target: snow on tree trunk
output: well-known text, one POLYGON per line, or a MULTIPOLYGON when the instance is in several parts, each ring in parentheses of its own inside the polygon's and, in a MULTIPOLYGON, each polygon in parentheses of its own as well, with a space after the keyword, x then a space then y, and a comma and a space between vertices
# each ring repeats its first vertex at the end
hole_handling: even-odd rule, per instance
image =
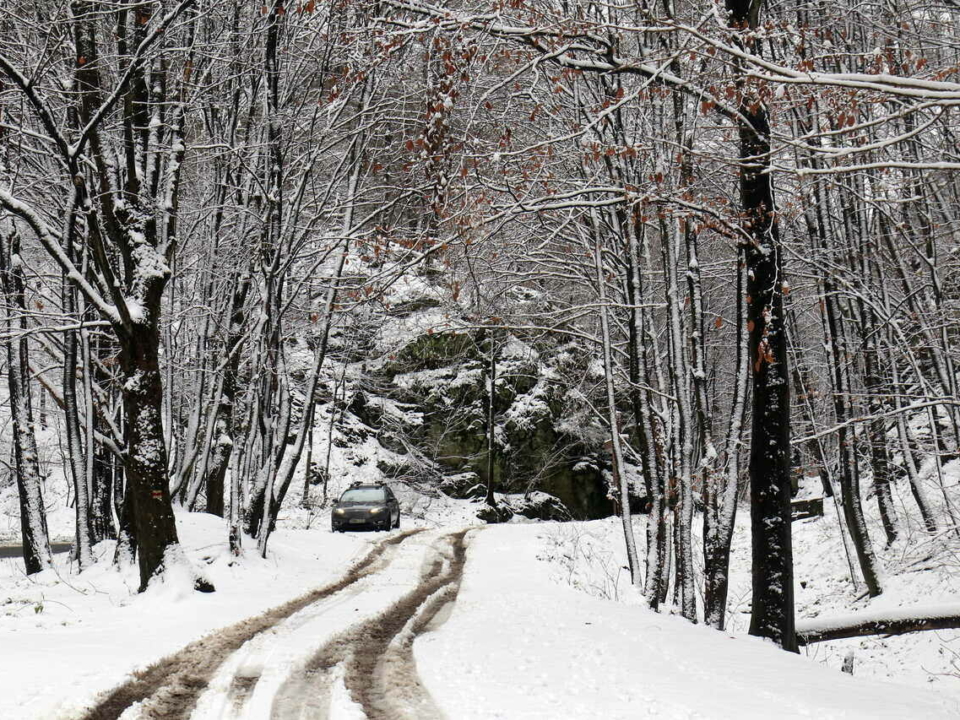
POLYGON ((23 554, 26 573, 33 574, 52 567, 52 559, 46 523, 46 517, 41 488, 42 480, 34 428, 29 379, 28 343, 26 334, 15 336, 27 330, 24 278, 19 253, 19 240, 14 232, 5 238, 0 235, 0 284, 6 297, 6 328, 11 337, 7 342, 7 369, 10 410, 13 428, 14 460, 18 491, 23 554))
POLYGON ((799 622, 797 627, 798 639, 801 645, 840 639, 876 635, 889 636, 921 631, 951 629, 960 628, 960 605, 955 603, 937 606, 904 607, 886 610, 858 612, 836 617, 821 617, 811 620, 799 622))
POLYGON ((693 409, 690 396, 689 364, 685 357, 686 342, 683 330, 682 307, 687 297, 681 297, 677 266, 680 260, 680 236, 687 232, 687 222, 682 218, 670 228, 661 220, 662 248, 664 266, 667 277, 666 296, 669 319, 669 334, 671 390, 676 399, 675 416, 676 448, 679 490, 677 503, 674 509, 677 520, 675 530, 676 588, 679 592, 681 614, 693 623, 697 620, 694 578, 692 537, 693 499, 692 481, 693 447, 693 409))
MULTIPOLYGON (((599 239, 596 240, 594 250, 594 256, 601 328, 601 335, 608 422, 610 430, 614 480, 619 496, 619 507, 632 585, 641 586, 639 561, 631 518, 629 486, 623 459, 622 443, 616 406, 614 380, 615 370, 613 364, 606 292, 606 282, 599 239)), ((599 230, 598 223, 594 222, 595 233, 599 230)))
MULTIPOLYGON (((843 512, 858 561, 860 570, 871 596, 876 596, 882 593, 876 561, 864 518, 859 490, 859 474, 858 459, 855 451, 856 437, 844 424, 849 420, 848 396, 850 383, 846 368, 847 340, 832 281, 827 275, 821 278, 823 286, 824 327, 828 358, 831 373, 832 397, 836 420, 839 426, 837 437, 839 452, 839 466, 838 470, 843 512)), ((820 242, 827 244, 825 236, 820 242)), ((824 246, 825 252, 831 248, 824 246)))
POLYGON ((658 610, 665 591, 661 586, 663 572, 665 532, 664 505, 664 486, 662 464, 658 458, 656 433, 654 429, 649 392, 644 386, 649 386, 649 371, 645 338, 645 321, 643 304, 644 292, 638 236, 640 229, 634 226, 629 229, 627 293, 630 306, 629 339, 629 373, 631 384, 631 399, 634 415, 636 442, 640 453, 648 500, 646 570, 644 593, 651 609, 658 610))
POLYGON ((234 450, 236 417, 234 417, 240 356, 239 347, 243 339, 242 329, 244 324, 246 299, 252 282, 251 272, 245 272, 237 280, 231 297, 229 330, 224 350, 225 359, 216 410, 216 422, 213 432, 213 454, 203 483, 206 495, 206 512, 223 517, 225 509, 224 500, 226 476, 234 450))
MULTIPOLYGON (((932 510, 932 506, 925 489, 921 482, 912 449, 913 443, 904 412, 898 412, 896 416, 896 425, 904 467, 908 477, 912 494, 920 512, 926 531, 932 534, 937 532, 938 526, 932 510)), ((892 358, 890 363, 893 387, 899 391, 904 388, 901 378, 896 358, 892 358)), ((894 403, 895 409, 900 410, 902 406, 901 393, 894 391, 894 403)))
MULTIPOLYGON (((64 337, 63 395, 67 446, 67 458, 75 495, 76 541, 76 549, 79 566, 82 570, 93 564, 92 545, 92 534, 90 522, 90 497, 88 491, 91 479, 88 475, 88 469, 84 459, 86 453, 91 453, 93 449, 83 444, 77 389, 77 370, 79 365, 77 332, 67 332, 64 337)), ((75 287, 64 277, 62 294, 65 313, 70 317, 77 317, 75 287)))
MULTIPOLYGON (((879 368, 880 358, 877 339, 881 334, 875 313, 861 301, 861 309, 864 368, 864 383, 868 396, 868 411, 874 418, 867 426, 867 442, 874 492, 888 545, 894 542, 897 536, 897 518, 890 483, 890 470, 889 453, 886 441, 886 423, 882 416, 887 409, 882 397, 883 389, 879 368)), ((864 253, 864 265, 868 254, 864 253)))
MULTIPOLYGON (((725 623, 726 607, 729 585, 729 560, 740 487, 741 462, 740 451, 748 392, 749 368, 747 357, 747 345, 748 339, 744 290, 745 270, 742 249, 738 256, 736 310, 736 369, 725 453, 725 466, 722 477, 722 486, 709 494, 704 510, 704 622, 712 627, 723 629, 725 623)), ((708 486, 713 479, 708 477, 705 482, 708 486)))
POLYGON ((164 556, 170 546, 179 544, 172 507, 167 472, 167 456, 162 427, 162 386, 159 362, 159 332, 155 323, 134 326, 129 336, 122 339, 120 359, 124 375, 123 398, 126 421, 127 456, 125 466, 128 492, 130 496, 132 513, 132 530, 137 546, 141 592, 163 566, 164 556))
MULTIPOLYGON (((752 426, 749 471, 751 490, 752 564, 752 608, 750 633, 770 638, 786 649, 795 651, 793 570, 791 520, 789 369, 787 365, 779 235, 774 210, 771 179, 762 166, 752 162, 741 168, 741 196, 751 242, 746 251, 748 277, 746 291, 749 338, 749 359, 753 374, 752 426)), ((769 151, 767 116, 761 108, 752 113, 744 106, 753 127, 740 129, 742 158, 768 157, 769 151)))
POLYGON ((488 375, 486 383, 487 387, 486 439, 487 447, 486 467, 487 471, 485 503, 491 507, 496 507, 496 501, 494 493, 494 475, 496 463, 496 426, 495 422, 496 414, 496 384, 497 380, 496 345, 495 330, 491 328, 488 339, 489 344, 488 361, 487 365, 488 375))
MULTIPOLYGON (((751 489, 752 572, 752 611, 749 633, 769 638, 787 650, 796 651, 791 523, 790 440, 790 391, 783 297, 783 272, 779 232, 770 166, 769 116, 764 102, 747 91, 742 78, 743 67, 737 66, 742 97, 739 108, 742 119, 738 126, 740 146, 740 199, 744 216, 743 228, 748 238, 745 250, 747 270, 746 296, 750 362, 753 380, 752 423, 749 474, 751 489)), ((753 2, 749 0, 726 0, 732 29, 743 30, 757 26, 753 2)))

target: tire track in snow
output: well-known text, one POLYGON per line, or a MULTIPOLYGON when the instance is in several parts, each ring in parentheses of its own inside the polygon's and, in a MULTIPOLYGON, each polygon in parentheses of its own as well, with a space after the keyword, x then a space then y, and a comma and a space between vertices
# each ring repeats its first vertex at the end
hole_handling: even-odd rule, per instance
POLYGON ((355 626, 323 647, 299 672, 291 676, 276 695, 271 714, 272 720, 322 720, 332 716, 331 699, 337 693, 333 683, 342 683, 369 720, 431 720, 444 717, 419 679, 412 651, 413 639, 438 620, 441 613, 455 601, 465 562, 467 529, 444 537, 434 545, 435 555, 423 571, 417 586, 387 610, 355 626))
MULTIPOLYGON (((111 691, 83 716, 83 720, 116 720, 129 707, 142 702, 139 717, 145 720, 187 720, 200 696, 217 670, 230 655, 256 636, 312 604, 336 594, 382 568, 378 562, 387 551, 423 530, 413 529, 382 541, 349 569, 338 581, 317 589, 259 615, 237 623, 191 643, 178 652, 134 674, 133 678, 111 691)), ((239 693, 249 694, 257 680, 252 677, 237 687, 239 693)))

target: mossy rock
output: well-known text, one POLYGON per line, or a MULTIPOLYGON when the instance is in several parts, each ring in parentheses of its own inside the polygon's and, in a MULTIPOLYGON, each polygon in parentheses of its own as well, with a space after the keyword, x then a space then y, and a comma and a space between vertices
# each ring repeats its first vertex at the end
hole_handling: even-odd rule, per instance
POLYGON ((485 494, 485 490, 476 473, 470 472, 465 472, 444 477, 439 486, 440 490, 449 496, 460 499, 477 498, 481 497, 485 494))
POLYGON ((479 353, 473 338, 468 333, 434 333, 422 335, 402 348, 390 365, 394 373, 407 372, 414 370, 433 370, 440 369, 467 358, 478 359, 479 353))
POLYGON ((511 499, 511 506, 515 514, 534 520, 564 521, 572 518, 571 514, 567 507, 556 497, 544 492, 534 491, 525 497, 515 500, 511 499))
POLYGON ((437 298, 420 298, 413 300, 399 303, 390 307, 386 314, 395 317, 407 317, 416 312, 439 307, 441 303, 437 298))
POLYGON ((512 510, 504 504, 500 503, 495 507, 485 504, 477 511, 476 515, 478 519, 490 524, 506 522, 510 520, 514 514, 512 510))

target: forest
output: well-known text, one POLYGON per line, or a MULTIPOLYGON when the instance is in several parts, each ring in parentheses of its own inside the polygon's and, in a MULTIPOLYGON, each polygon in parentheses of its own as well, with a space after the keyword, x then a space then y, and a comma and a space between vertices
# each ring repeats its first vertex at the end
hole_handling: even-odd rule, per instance
MULTIPOLYGON (((94 565, 96 544, 115 539, 114 564, 138 566, 140 591, 185 559, 174 510, 219 515, 232 552, 269 554, 271 534, 285 508, 326 506, 333 432, 345 430, 348 412, 391 451, 385 477, 422 493, 474 497, 480 518, 494 524, 522 509, 575 518, 619 516, 629 576, 650 607, 722 630, 728 621, 730 552, 738 516, 749 516, 752 588, 749 630, 789 651, 835 636, 959 627, 960 616, 887 618, 805 635, 795 624, 793 535, 797 514, 833 506, 853 585, 870 598, 884 593, 886 573, 878 550, 894 545, 960 548, 960 115, 960 6, 953 0, 771 1, 363 0, 220 2, 205 0, 7 0, 0 9, 0 367, 0 490, 12 501, 27 575, 53 566, 47 516, 55 476, 62 479, 75 520, 71 554, 79 572, 94 565), (52 436, 58 449, 54 467, 37 444, 52 436), (881 533, 864 518, 879 513, 881 533)), ((198 573, 196 591, 216 590, 198 573)))

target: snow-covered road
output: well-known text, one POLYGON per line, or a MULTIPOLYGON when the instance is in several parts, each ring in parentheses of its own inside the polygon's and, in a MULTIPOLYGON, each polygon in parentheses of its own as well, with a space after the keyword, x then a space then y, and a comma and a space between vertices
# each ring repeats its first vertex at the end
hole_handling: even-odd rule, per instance
POLYGON ((355 717, 388 720, 403 718, 418 720, 443 717, 418 678, 411 651, 412 641, 455 596, 464 564, 467 529, 450 532, 415 530, 387 535, 341 579, 302 598, 211 634, 156 664, 107 694, 84 716, 85 720, 239 720, 355 717))
MULTIPOLYGON (((23 549, 22 545, 16 544, 0 544, 0 559, 20 559, 23 555, 23 549)), ((50 542, 51 551, 55 554, 65 553, 71 550, 73 544, 69 542, 50 542)))
MULTIPOLYGON (((303 609, 245 644, 221 666, 191 716, 195 720, 296 720, 302 718, 364 717, 372 718, 430 718, 438 715, 419 684, 408 647, 424 614, 433 615, 431 598, 445 596, 445 591, 458 582, 464 554, 464 531, 448 534, 431 531, 395 538, 370 571, 338 592, 303 609)), ((148 712, 137 717, 154 717, 148 712)))

